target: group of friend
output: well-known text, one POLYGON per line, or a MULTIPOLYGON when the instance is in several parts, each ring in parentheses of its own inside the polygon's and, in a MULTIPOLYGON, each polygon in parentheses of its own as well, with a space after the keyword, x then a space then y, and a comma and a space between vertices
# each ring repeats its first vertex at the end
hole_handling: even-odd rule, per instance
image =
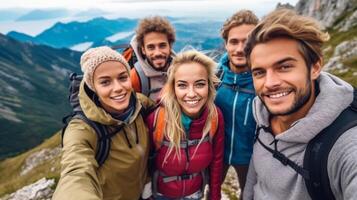
MULTIPOLYGON (((140 21, 130 44, 134 51, 137 60, 132 67, 120 53, 106 46, 92 48, 83 53, 80 63, 83 76, 78 96, 81 108, 88 119, 105 125, 116 133, 111 136, 110 154, 101 166, 96 159, 98 141, 94 129, 81 119, 71 119, 64 135, 61 165, 61 176, 52 199, 86 199, 124 200, 151 199, 166 200, 175 199, 194 200, 203 198, 205 192, 208 199, 215 200, 221 199, 221 187, 230 166, 235 170, 241 191, 241 196, 244 200, 255 199, 310 199, 303 177, 293 169, 276 159, 266 147, 277 150, 296 163, 302 166, 307 143, 333 122, 336 118, 353 100, 353 86, 322 70, 322 45, 329 39, 329 35, 321 30, 318 23, 311 18, 299 15, 290 10, 282 9, 270 13, 260 21, 250 10, 240 10, 224 22, 221 33, 226 51, 218 63, 202 53, 192 50, 176 54, 172 49, 176 39, 174 28, 166 18, 157 16, 145 18, 140 21), (142 110, 152 110, 148 114, 142 110)), ((335 199, 357 199, 357 127, 346 131, 335 144, 330 153, 327 166, 330 183, 335 199)))

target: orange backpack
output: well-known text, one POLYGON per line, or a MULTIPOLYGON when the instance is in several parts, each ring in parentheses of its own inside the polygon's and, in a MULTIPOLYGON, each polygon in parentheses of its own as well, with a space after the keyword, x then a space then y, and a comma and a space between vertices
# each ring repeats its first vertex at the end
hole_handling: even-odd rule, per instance
MULTIPOLYGON (((154 127, 153 140, 155 145, 155 149, 157 150, 161 147, 164 137, 165 123, 165 110, 163 107, 159 107, 155 112, 154 121, 154 127)), ((211 120, 211 128, 209 132, 209 138, 211 142, 213 138, 217 131, 218 127, 218 120, 217 109, 214 116, 211 120)))

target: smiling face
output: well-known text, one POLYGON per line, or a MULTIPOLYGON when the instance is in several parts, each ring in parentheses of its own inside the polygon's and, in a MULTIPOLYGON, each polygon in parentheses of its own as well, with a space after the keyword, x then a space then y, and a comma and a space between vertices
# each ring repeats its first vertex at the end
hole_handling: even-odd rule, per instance
POLYGON ((165 34, 156 32, 152 32, 145 34, 145 35, 143 39, 143 44, 142 51, 144 55, 145 55, 150 65, 153 67, 157 70, 162 70, 166 68, 168 64, 171 48, 167 37, 165 34))
POLYGON ((208 79, 208 75, 207 71, 203 65, 193 62, 191 63, 186 63, 179 66, 174 75, 174 89, 177 100, 183 112, 188 116, 192 118, 197 118, 200 114, 207 101, 208 97, 209 90, 208 79))
POLYGON ((238 73, 244 70, 248 70, 247 61, 244 52, 244 48, 247 37, 250 32, 255 26, 256 25, 247 24, 243 24, 238 26, 234 27, 229 30, 227 39, 225 47, 228 54, 229 59, 230 63, 229 63, 231 71, 238 73))
POLYGON ((316 80, 320 74, 321 66, 320 62, 313 64, 310 71, 308 69, 302 55, 299 51, 298 44, 296 40, 284 38, 277 38, 264 43, 257 44, 253 49, 250 56, 251 62, 251 68, 253 76, 254 86, 258 95, 272 116, 283 115, 285 116, 292 115, 304 116, 311 107, 315 99, 314 92, 314 80, 316 80))
POLYGON ((95 91, 98 96, 102 106, 107 112, 112 113, 118 114, 123 112, 128 107, 130 99, 132 88, 131 83, 128 72, 126 68, 122 63, 115 61, 108 61, 99 65, 94 72, 93 78, 95 91))

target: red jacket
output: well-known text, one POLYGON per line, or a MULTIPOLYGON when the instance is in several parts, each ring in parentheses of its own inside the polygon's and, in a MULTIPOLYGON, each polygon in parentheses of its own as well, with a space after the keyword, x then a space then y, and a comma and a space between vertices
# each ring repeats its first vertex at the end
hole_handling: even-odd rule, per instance
MULTIPOLYGON (((217 107, 218 115, 218 128, 216 133, 211 141, 203 142, 198 146, 192 146, 188 147, 189 162, 186 169, 187 159, 185 149, 181 148, 181 159, 179 160, 173 151, 166 160, 166 164, 163 164, 168 147, 163 144, 156 153, 155 164, 155 168, 157 169, 166 176, 180 176, 184 174, 190 174, 199 173, 209 167, 209 176, 210 200, 216 200, 221 199, 221 183, 223 167, 224 137, 224 123, 223 116, 220 110, 217 107)), ((176 198, 190 195, 201 189, 203 180, 201 174, 189 179, 172 181, 164 183, 161 175, 159 175, 157 183, 157 189, 159 193, 171 198, 176 198)), ((200 118, 192 121, 189 132, 189 139, 192 140, 201 138, 204 125, 205 125, 208 113, 207 108, 202 114, 200 118)), ((147 121, 153 149, 154 148, 153 139, 153 127, 155 115, 155 111, 148 116, 147 121)))

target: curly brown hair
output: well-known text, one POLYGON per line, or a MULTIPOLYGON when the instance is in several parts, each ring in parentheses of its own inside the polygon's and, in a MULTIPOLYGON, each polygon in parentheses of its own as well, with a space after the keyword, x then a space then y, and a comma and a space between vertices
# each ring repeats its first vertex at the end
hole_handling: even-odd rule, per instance
POLYGON ((322 31, 322 27, 320 25, 317 21, 310 17, 299 15, 293 10, 285 9, 279 9, 272 12, 265 17, 252 31, 247 40, 245 48, 245 52, 247 59, 249 67, 250 65, 250 55, 254 47, 258 44, 267 42, 273 39, 283 37, 293 39, 297 41, 299 45, 299 50, 301 54, 304 58, 306 65, 310 71, 311 66, 322 59, 322 51, 321 49, 324 42, 328 41, 330 37, 328 33, 322 31))
POLYGON ((136 39, 139 47, 142 47, 143 45, 144 36, 149 33, 154 32, 162 33, 166 35, 170 46, 175 42, 175 30, 171 24, 166 18, 159 16, 154 16, 152 17, 148 17, 141 20, 140 21, 136 30, 136 39))
POLYGON ((257 25, 259 21, 258 17, 251 11, 249 10, 241 10, 237 12, 232 16, 226 20, 221 29, 221 35, 223 39, 227 42, 228 36, 229 31, 233 28, 239 26, 243 24, 252 25, 257 25))

